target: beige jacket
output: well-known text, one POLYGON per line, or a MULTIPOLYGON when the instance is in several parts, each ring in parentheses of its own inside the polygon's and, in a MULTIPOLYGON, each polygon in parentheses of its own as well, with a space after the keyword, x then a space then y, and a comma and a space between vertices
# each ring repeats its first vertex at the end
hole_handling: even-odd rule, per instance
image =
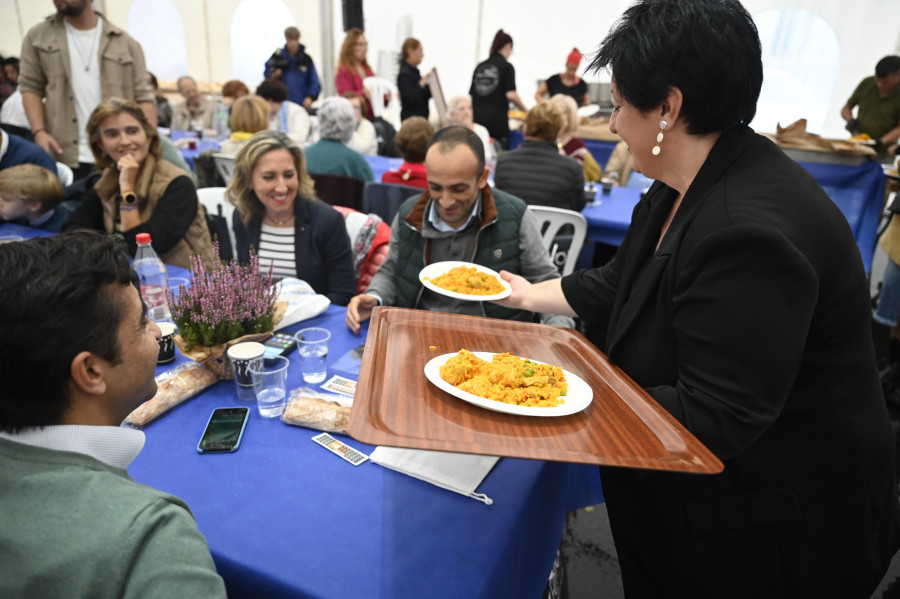
MULTIPOLYGON (((173 111, 171 125, 171 130, 187 131, 191 130, 191 126, 192 116, 185 100, 173 106, 173 111)), ((202 97, 195 115, 193 119, 201 122, 204 130, 215 129, 215 110, 216 104, 210 100, 202 97)))
MULTIPOLYGON (((76 113, 70 81, 70 60, 65 26, 61 15, 56 14, 31 28, 26 35, 22 45, 20 64, 19 89, 24 92, 31 92, 45 99, 45 119, 47 132, 56 139, 64 152, 60 161, 72 167, 78 167, 78 134, 76 113)), ((102 35, 99 47, 101 92, 104 99, 118 97, 141 102, 152 102, 154 98, 146 68, 144 55, 140 45, 123 30, 112 24, 98 12, 102 19, 102 35)))
MULTIPOLYGON (((163 199, 166 190, 174 178, 188 175, 183 170, 163 160, 158 161, 151 155, 147 155, 136 182, 135 193, 140 198, 139 207, 142 222, 149 221, 157 204, 163 199)), ((190 256, 197 255, 209 257, 213 256, 211 237, 205 218, 205 210, 198 202, 198 210, 185 235, 174 247, 160 256, 163 262, 185 268, 190 268, 190 256)), ((114 233, 119 200, 118 172, 115 167, 107 167, 94 187, 103 205, 103 219, 105 231, 109 234, 114 233)))

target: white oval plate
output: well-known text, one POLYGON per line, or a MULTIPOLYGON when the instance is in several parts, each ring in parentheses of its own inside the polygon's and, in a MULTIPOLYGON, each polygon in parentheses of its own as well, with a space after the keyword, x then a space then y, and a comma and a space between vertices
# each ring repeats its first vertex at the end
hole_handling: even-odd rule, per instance
POLYGON ((419 274, 420 282, 427 288, 440 294, 457 299, 472 301, 487 301, 503 299, 511 295, 511 287, 509 283, 501 279, 498 273, 486 267, 474 263, 459 261, 444 261, 428 265, 421 270, 419 274), (455 292, 438 287, 424 278, 435 278, 446 273, 452 269, 460 266, 473 267, 479 272, 493 276, 503 285, 505 291, 492 295, 474 295, 455 292))
MULTIPOLYGON (((590 405, 593 395, 592 390, 588 384, 581 378, 564 369, 568 386, 568 393, 564 398, 566 402, 556 407, 538 407, 514 405, 488 399, 463 391, 443 380, 439 371, 440 367, 453 357, 458 355, 458 352, 445 354, 434 358, 425 365, 424 370, 427 379, 436 386, 446 392, 464 401, 489 410, 518 415, 529 416, 554 417, 570 415, 582 411, 590 405)), ((495 354, 487 352, 471 352, 477 357, 490 362, 495 354)))

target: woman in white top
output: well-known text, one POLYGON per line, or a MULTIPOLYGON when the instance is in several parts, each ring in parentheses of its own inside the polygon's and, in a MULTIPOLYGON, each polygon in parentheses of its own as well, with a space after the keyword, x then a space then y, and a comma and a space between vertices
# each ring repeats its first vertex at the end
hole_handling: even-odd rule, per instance
POLYGON ((456 125, 463 126, 475 132, 482 141, 485 149, 485 162, 491 169, 496 163, 497 151, 493 141, 490 137, 488 130, 483 126, 474 122, 474 118, 471 97, 467 95, 457 95, 450 99, 448 105, 448 125, 456 125))
POLYGON ((287 134, 289 138, 301 147, 307 145, 310 141, 311 122, 308 114, 304 108, 298 104, 287 100, 287 87, 279 80, 270 78, 265 80, 256 88, 256 94, 266 100, 269 104, 270 109, 269 124, 269 129, 280 131, 287 134))
POLYGON ((360 154, 365 155, 377 155, 378 143, 376 130, 372 122, 367 119, 363 116, 365 108, 365 99, 360 95, 351 91, 346 91, 341 95, 350 101, 354 108, 354 114, 356 122, 356 127, 350 140, 346 145, 360 154))

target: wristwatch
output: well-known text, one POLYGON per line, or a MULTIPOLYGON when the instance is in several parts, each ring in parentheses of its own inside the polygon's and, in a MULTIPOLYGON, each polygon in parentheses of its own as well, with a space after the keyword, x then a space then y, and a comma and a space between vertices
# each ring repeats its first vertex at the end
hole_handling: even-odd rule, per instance
POLYGON ((120 210, 129 211, 137 209, 138 203, 137 196, 131 192, 123 194, 120 205, 120 210))

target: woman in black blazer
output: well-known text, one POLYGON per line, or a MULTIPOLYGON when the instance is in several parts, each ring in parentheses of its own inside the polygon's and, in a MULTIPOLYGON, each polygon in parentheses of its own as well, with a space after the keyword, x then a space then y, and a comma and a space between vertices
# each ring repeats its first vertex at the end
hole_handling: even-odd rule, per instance
POLYGON ((747 127, 754 116, 762 78, 760 41, 751 17, 737 0, 642 0, 628 10, 603 43, 591 67, 611 69, 614 109, 609 128, 628 144, 635 170, 657 181, 634 210, 631 228, 610 265, 535 285, 503 272, 515 289, 508 306, 582 316, 594 343, 724 462, 724 472, 711 476, 605 468, 600 471, 627 597, 869 597, 883 575, 899 541, 893 437, 875 365, 871 334, 868 286, 858 248, 845 218, 811 176, 776 146, 747 127))
POLYGON ((421 42, 414 38, 407 38, 404 42, 401 49, 401 57, 397 79, 397 85, 401 103, 401 121, 413 116, 420 116, 428 120, 429 112, 429 101, 431 94, 428 80, 434 72, 433 68, 422 77, 418 68, 425 56, 421 42))
POLYGON ((356 278, 350 244, 342 215, 330 206, 316 200, 313 183, 306 170, 303 153, 284 133, 268 130, 253 134, 236 156, 234 174, 225 194, 236 207, 232 223, 237 245, 236 252, 240 261, 248 262, 251 250, 258 254, 261 269, 272 267, 276 278, 295 277, 305 281, 318 293, 326 296, 334 303, 345 306, 356 290, 356 278))

